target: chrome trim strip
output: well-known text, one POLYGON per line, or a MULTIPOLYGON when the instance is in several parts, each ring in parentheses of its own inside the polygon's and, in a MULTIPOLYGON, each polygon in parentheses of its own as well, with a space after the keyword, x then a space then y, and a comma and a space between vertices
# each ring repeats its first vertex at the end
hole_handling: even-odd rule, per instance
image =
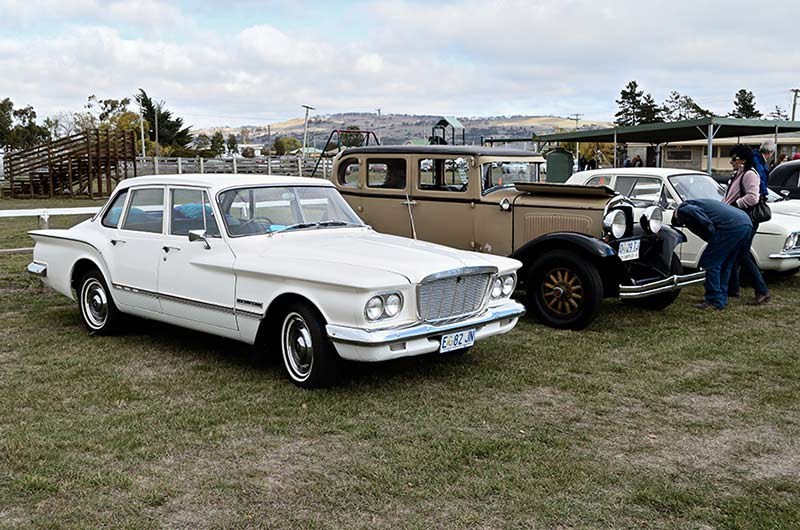
POLYGON ((327 324, 326 329, 329 339, 336 343, 345 343, 369 346, 377 346, 440 335, 453 330, 470 328, 484 325, 501 320, 522 317, 525 313, 524 306, 514 301, 510 301, 501 306, 490 308, 480 316, 443 326, 436 326, 431 324, 420 322, 410 327, 394 328, 379 330, 368 330, 327 324))
POLYGON ((35 276, 42 277, 47 277, 47 265, 40 263, 34 261, 28 264, 26 269, 28 273, 35 276))
POLYGON ((619 298, 623 300, 631 300, 644 298, 659 294, 676 290, 695 284, 701 283, 705 281, 705 271, 698 272, 684 275, 674 275, 664 279, 639 285, 619 285, 619 298))
POLYGON ((493 274, 498 274, 498 268, 493 266, 471 266, 469 267, 464 267, 438 272, 427 276, 422 279, 420 283, 424 283, 440 279, 456 276, 461 276, 479 274, 484 274, 488 273, 493 274))
POLYGON ((778 253, 769 255, 769 259, 800 259, 800 248, 795 247, 787 251, 785 250, 778 253))
POLYGON ((155 298, 161 300, 166 300, 174 302, 234 315, 261 320, 266 315, 262 312, 227 306, 169 294, 156 292, 116 283, 113 283, 113 288, 155 298))

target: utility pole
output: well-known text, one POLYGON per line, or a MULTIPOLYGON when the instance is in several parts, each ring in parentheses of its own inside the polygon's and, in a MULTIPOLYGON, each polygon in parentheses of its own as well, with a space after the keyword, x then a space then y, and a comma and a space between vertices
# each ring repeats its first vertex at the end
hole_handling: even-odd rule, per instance
MULTIPOLYGON (((578 125, 579 119, 584 115, 581 113, 575 113, 573 114, 568 117, 573 118, 574 118, 575 122, 575 129, 577 132, 578 128, 578 125)), ((578 163, 579 165, 580 154, 580 142, 576 140, 576 158, 578 159, 578 163)), ((580 166, 578 166, 579 171, 581 169, 580 166)))
MULTIPOLYGON (((140 126, 141 140, 142 148, 141 146, 142 155, 143 160, 146 156, 145 146, 144 125, 144 121, 143 108, 140 102, 140 126)), ((143 161, 142 163, 144 163, 144 159, 143 161)))
POLYGON ((381 142, 380 126, 381 108, 377 108, 377 141, 379 145, 381 142))
POLYGON ((795 115, 797 104, 798 94, 800 93, 800 89, 795 88, 790 90, 794 95, 793 100, 792 111, 791 120, 794 121, 795 119, 795 115))
POLYGON ((306 105, 301 105, 301 107, 305 109, 304 129, 303 142, 302 150, 301 155, 304 160, 305 157, 307 143, 308 129, 308 123, 309 111, 316 109, 312 106, 306 105))

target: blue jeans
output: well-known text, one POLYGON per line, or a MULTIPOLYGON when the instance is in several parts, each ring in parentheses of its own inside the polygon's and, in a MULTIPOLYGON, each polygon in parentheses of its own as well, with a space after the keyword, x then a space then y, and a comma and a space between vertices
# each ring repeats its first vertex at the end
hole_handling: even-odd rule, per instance
POLYGON ((729 294, 738 294, 740 290, 740 269, 743 269, 752 279, 752 285, 756 295, 762 295, 769 294, 769 290, 761 273, 750 251, 752 243, 758 229, 758 225, 754 225, 751 235, 746 246, 739 255, 736 263, 731 273, 728 291, 729 294))
POLYGON ((708 243, 699 262, 699 266, 706 271, 705 286, 705 298, 708 303, 720 309, 726 307, 728 300, 728 287, 731 271, 740 253, 745 249, 749 249, 748 245, 752 230, 750 226, 744 225, 734 229, 722 231, 718 230, 714 236, 708 243))

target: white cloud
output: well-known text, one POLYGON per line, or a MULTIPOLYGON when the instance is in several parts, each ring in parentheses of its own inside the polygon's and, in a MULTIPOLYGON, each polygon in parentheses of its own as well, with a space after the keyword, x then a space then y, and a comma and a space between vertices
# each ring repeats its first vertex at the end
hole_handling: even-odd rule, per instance
MULTIPOLYGON (((792 17, 775 17, 768 32, 741 20, 739 13, 750 8, 742 0, 695 2, 673 0, 668 11, 658 2, 619 0, 600 9, 587 0, 533 1, 509 0, 430 3, 387 0, 349 10, 344 6, 325 10, 311 4, 282 10, 278 2, 266 8, 251 2, 230 10, 245 16, 226 19, 226 11, 219 11, 220 25, 209 15, 213 4, 205 4, 190 13, 160 0, 101 2, 97 0, 12 2, 0 0, 0 96, 35 106, 41 115, 79 108, 91 92, 103 97, 127 97, 141 87, 176 110, 200 116, 198 124, 237 122, 239 116, 291 117, 300 114, 300 103, 314 104, 322 113, 383 108, 385 112, 444 113, 461 115, 583 113, 589 118, 611 118, 620 89, 632 78, 660 101, 676 89, 719 112, 729 110, 735 91, 744 87, 754 91, 761 110, 769 111, 776 103, 787 107, 788 90, 796 85, 796 65, 800 63, 800 50, 793 43, 792 17)), ((770 6, 777 11, 792 9, 793 1, 770 6)))

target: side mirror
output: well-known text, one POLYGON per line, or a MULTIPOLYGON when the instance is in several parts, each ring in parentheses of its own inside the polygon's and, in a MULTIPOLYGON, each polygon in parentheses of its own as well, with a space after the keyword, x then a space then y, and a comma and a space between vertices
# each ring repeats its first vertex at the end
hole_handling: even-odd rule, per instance
POLYGON ((511 210, 511 203, 509 199, 508 198, 504 198, 500 201, 499 206, 500 210, 503 211, 507 212, 511 210))
POLYGON ((783 189, 782 191, 781 189, 779 193, 785 197, 788 197, 790 194, 790 190, 786 189, 783 189))
POLYGON ((211 248, 207 240, 206 234, 205 230, 190 230, 188 233, 188 238, 190 242, 201 241, 204 245, 205 250, 211 248))

